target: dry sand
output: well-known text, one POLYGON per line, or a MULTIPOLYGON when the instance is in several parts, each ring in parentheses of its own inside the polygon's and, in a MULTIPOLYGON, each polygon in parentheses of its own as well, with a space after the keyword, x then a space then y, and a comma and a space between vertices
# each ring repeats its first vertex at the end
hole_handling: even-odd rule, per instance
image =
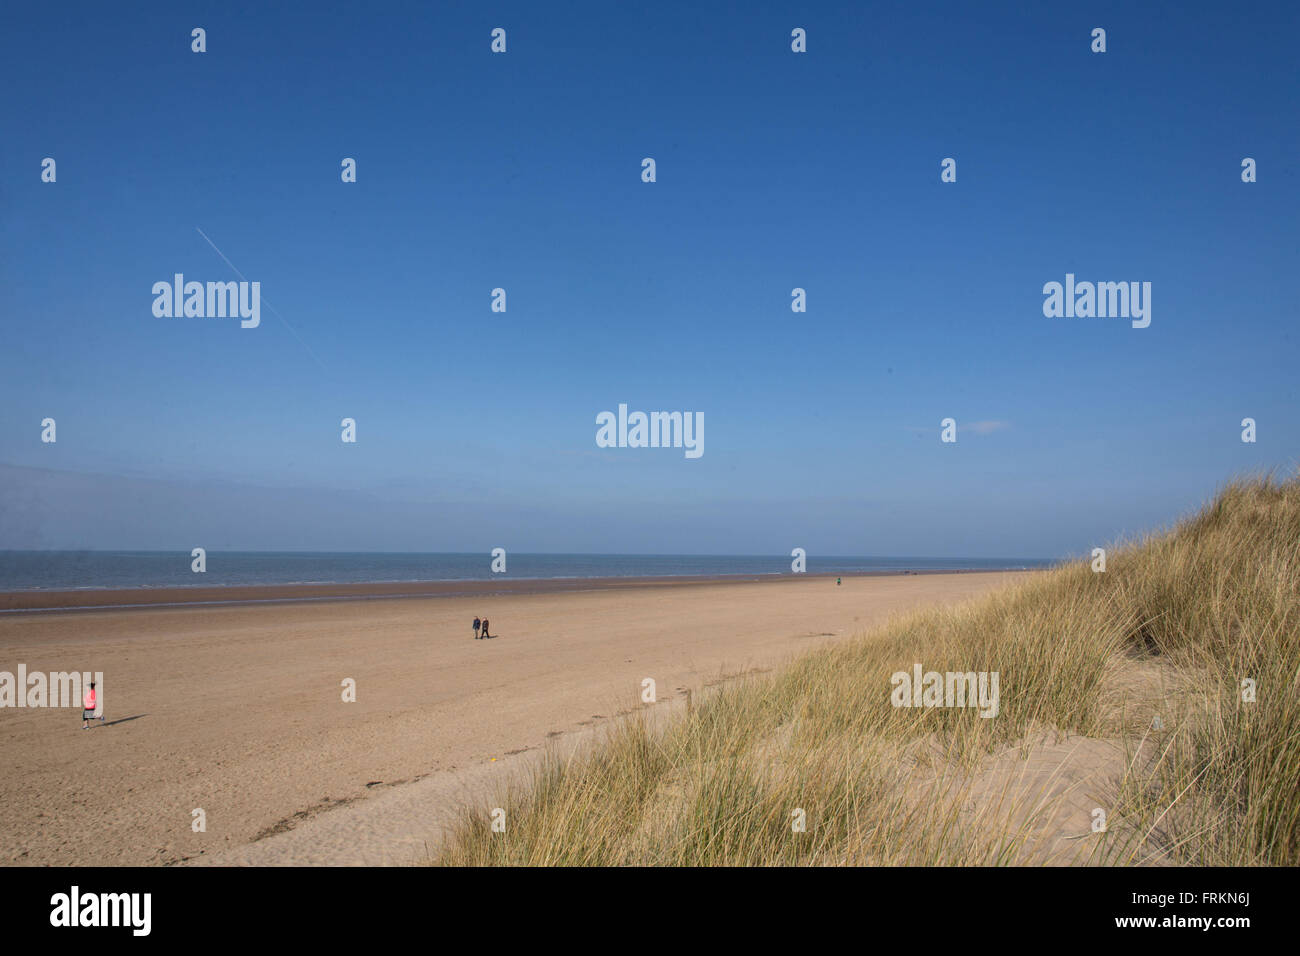
POLYGON ((587 591, 0 615, 0 671, 103 671, 106 724, 83 732, 78 709, 0 709, 0 864, 167 864, 181 862, 296 864, 404 863, 423 858, 460 801, 483 799, 546 747, 570 748, 639 703, 643 677, 656 680, 659 709, 680 706, 687 688, 694 690, 752 669, 768 669, 809 648, 863 631, 897 612, 974 597, 1024 576, 1018 572, 845 577, 842 587, 823 577, 746 582, 605 587, 587 591), (469 624, 477 612, 491 617, 494 639, 475 641, 469 624), (341 701, 343 679, 356 680, 357 702, 341 701), (206 832, 192 832, 193 809, 206 813, 206 832))

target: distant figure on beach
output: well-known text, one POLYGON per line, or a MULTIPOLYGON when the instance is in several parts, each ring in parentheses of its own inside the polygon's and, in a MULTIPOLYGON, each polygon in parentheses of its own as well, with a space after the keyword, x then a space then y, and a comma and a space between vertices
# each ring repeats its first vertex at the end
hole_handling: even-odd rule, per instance
POLYGON ((837 586, 840 586, 841 584, 841 578, 837 577, 837 586))
POLYGON ((482 619, 482 638, 489 638, 489 622, 487 618, 482 619))
MULTIPOLYGON (((95 717, 95 711, 97 707, 97 696, 95 688, 96 684, 91 682, 83 697, 83 729, 89 729, 89 721, 95 717)), ((104 719, 103 714, 99 718, 102 724, 104 719)))
POLYGON ((476 616, 473 621, 473 626, 475 639, 479 639, 479 632, 481 624, 479 617, 476 616))

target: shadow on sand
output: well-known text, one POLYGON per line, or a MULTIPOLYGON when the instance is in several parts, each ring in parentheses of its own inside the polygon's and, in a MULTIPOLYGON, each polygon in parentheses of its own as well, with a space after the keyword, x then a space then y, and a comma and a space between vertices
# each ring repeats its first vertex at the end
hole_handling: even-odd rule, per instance
MULTIPOLYGON (((104 722, 99 726, 108 727, 142 718, 149 715, 146 714, 140 714, 104 722)), ((94 722, 92 722, 92 727, 94 726, 94 722)))

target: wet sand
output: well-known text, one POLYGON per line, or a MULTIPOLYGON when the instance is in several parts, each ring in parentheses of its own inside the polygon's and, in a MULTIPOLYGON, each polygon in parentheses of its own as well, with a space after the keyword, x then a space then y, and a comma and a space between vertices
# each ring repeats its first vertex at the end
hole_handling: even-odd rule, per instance
MULTIPOLYGON (((662 576, 590 578, 555 578, 409 582, 314 583, 250 586, 232 586, 56 590, 33 589, 0 593, 0 612, 47 611, 76 611, 118 608, 163 607, 190 605, 212 605, 432 597, 485 597, 491 595, 528 594, 728 583, 776 581, 784 576, 778 574, 753 576, 662 576)), ((853 576, 893 576, 897 575, 983 573, 963 570, 930 570, 899 572, 862 572, 853 576)), ((807 574, 805 578, 836 578, 837 574, 807 574)))
POLYGON ((1023 572, 940 574, 830 577, 701 582, 571 582, 537 591, 358 600, 336 593, 333 600, 0 614, 0 671, 103 671, 106 724, 83 732, 78 709, 0 708, 0 862, 9 864, 329 863, 408 862, 422 855, 455 807, 543 748, 578 741, 639 703, 643 677, 657 681, 657 709, 680 705, 685 693, 750 670, 770 668, 805 650, 859 633, 899 611, 968 599, 1025 576, 1023 572), (470 623, 476 613, 491 618, 494 639, 474 641, 470 623), (342 702, 344 679, 356 681, 356 702, 342 702), (204 811, 205 833, 191 828, 197 809, 204 811))

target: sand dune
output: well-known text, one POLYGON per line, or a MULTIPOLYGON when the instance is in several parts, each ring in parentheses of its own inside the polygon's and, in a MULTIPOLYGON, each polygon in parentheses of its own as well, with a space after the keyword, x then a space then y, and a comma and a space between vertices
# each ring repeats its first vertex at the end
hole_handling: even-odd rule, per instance
POLYGON ((462 799, 475 799, 545 746, 572 746, 621 711, 638 706, 642 678, 656 679, 659 708, 680 705, 684 692, 750 669, 771 667, 807 648, 846 637, 905 609, 970 598, 1022 576, 1013 572, 934 575, 827 578, 615 588, 582 592, 6 615, 0 618, 0 671, 103 671, 107 725, 82 732, 78 710, 0 709, 0 844, 6 864, 399 863, 417 859, 438 836, 444 815, 462 799), (475 642, 469 624, 476 612, 491 617, 495 639, 475 642), (343 679, 356 680, 357 702, 341 701, 343 679), (206 832, 192 832, 195 809, 205 811, 206 832))

